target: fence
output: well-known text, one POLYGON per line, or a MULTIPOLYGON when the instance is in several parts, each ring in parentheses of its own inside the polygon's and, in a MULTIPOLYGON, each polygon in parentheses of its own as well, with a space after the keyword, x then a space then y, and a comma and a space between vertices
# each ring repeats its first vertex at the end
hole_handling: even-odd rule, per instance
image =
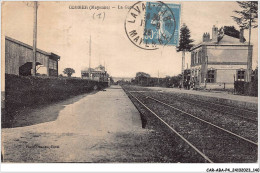
POLYGON ((256 96, 257 98, 258 94, 258 84, 257 80, 255 80, 251 82, 237 81, 235 81, 234 87, 236 95, 237 94, 252 96, 256 96))

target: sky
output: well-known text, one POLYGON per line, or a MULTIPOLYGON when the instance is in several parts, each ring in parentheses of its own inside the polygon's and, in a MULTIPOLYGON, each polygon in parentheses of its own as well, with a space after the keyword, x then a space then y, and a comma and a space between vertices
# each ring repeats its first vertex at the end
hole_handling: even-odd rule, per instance
MULTIPOLYGON (((143 50, 134 45, 128 38, 125 32, 124 23, 129 10, 128 8, 136 2, 74 2, 39 2, 38 13, 37 48, 41 49, 48 52, 52 52, 60 56, 59 67, 59 74, 62 74, 63 70, 68 67, 75 69, 76 73, 72 75, 80 78, 81 70, 89 66, 89 43, 91 34, 91 68, 96 67, 100 64, 105 65, 110 75, 116 77, 134 77, 137 72, 145 72, 153 76, 165 77, 166 75, 173 76, 181 73, 181 52, 176 52, 176 47, 172 46, 165 46, 155 50, 143 50), (102 6, 110 6, 110 9, 101 10, 89 9, 69 9, 71 5, 102 6), (102 20, 95 15, 101 13, 102 20), (123 9, 117 7, 122 5, 123 9), (93 20, 93 15, 96 16, 93 20)), ((234 26, 238 29, 240 29, 230 16, 235 15, 234 10, 241 10, 235 1, 198 2, 176 2, 172 1, 172 3, 182 4, 181 23, 185 23, 191 31, 191 38, 197 43, 201 42, 203 33, 212 31, 212 26, 215 25, 220 28, 222 26, 234 26)), ((33 40, 33 11, 32 2, 27 3, 23 2, 2 2, 2 36, 8 36, 28 44, 32 46, 33 40)), ((258 34, 257 29, 252 29, 252 44, 254 45, 253 58, 253 68, 257 66, 258 44, 258 34)), ((190 54, 186 53, 186 66, 190 64, 190 54)), ((245 31, 245 37, 248 41, 248 31, 245 31)))

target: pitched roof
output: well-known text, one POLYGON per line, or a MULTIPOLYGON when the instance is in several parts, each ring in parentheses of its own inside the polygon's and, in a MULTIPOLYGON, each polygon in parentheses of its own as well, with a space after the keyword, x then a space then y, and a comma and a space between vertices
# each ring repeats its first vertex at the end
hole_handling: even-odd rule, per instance
POLYGON ((240 42, 240 39, 226 35, 227 34, 223 34, 223 35, 218 37, 218 41, 217 42, 213 42, 212 39, 210 41, 206 42, 201 42, 198 44, 192 47, 191 50, 193 50, 203 45, 214 46, 221 45, 219 46, 228 45, 244 46, 246 46, 249 44, 246 42, 240 42))
MULTIPOLYGON (((84 72, 89 72, 89 68, 87 67, 85 67, 80 71, 82 72, 86 73, 84 72)), ((95 71, 95 69, 94 68, 90 68, 90 71, 95 71)))
POLYGON ((240 39, 226 35, 223 35, 219 41, 218 44, 234 44, 245 45, 245 43, 240 42, 240 39))
MULTIPOLYGON (((15 43, 23 46, 29 49, 33 50, 33 47, 27 44, 12 38, 7 36, 5 36, 5 39, 15 43)), ((38 50, 36 51, 47 56, 50 56, 51 59, 57 60, 61 59, 59 58, 61 57, 51 52, 50 53, 37 48, 36 50, 38 50)))
MULTIPOLYGON (((5 36, 5 39, 15 43, 23 46, 29 49, 33 49, 33 47, 27 44, 12 38, 7 36, 5 36)), ((37 52, 42 53, 42 54, 50 56, 51 54, 51 53, 41 50, 37 48, 37 52)))

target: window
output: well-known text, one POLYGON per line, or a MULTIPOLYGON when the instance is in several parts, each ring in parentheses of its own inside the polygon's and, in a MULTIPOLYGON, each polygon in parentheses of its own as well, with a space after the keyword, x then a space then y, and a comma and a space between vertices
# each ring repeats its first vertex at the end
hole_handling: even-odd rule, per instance
POLYGON ((198 63, 201 64, 201 51, 199 51, 198 54, 198 63))
POLYGON ((195 64, 197 64, 198 56, 197 55, 197 51, 195 54, 195 64))
POLYGON ((191 55, 191 65, 194 65, 194 52, 192 52, 191 55))
POLYGON ((237 71, 237 80, 240 81, 244 81, 245 79, 245 70, 241 70, 243 69, 237 71))
POLYGON ((193 52, 191 52, 191 65, 193 65, 193 52))
POLYGON ((210 83, 214 83, 215 81, 216 74, 215 76, 215 70, 208 70, 207 77, 207 82, 210 83))

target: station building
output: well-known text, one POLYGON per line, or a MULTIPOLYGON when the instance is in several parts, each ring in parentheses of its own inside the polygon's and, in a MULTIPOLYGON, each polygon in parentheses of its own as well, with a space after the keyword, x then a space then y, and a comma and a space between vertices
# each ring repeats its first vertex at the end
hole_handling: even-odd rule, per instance
POLYGON ((94 68, 86 68, 82 70, 81 71, 81 78, 83 79, 87 79, 97 81, 105 81, 105 82, 109 81, 109 76, 106 70, 105 71, 105 67, 101 65, 99 65, 99 66, 93 69, 94 68))
MULTIPOLYGON (((33 60, 33 47, 29 45, 14 39, 6 36, 5 39, 5 73, 8 74, 13 74, 18 75, 27 76, 31 75, 32 64, 33 60)), ((43 75, 44 74, 48 76, 53 76, 57 77, 58 75, 58 61, 60 60, 60 56, 56 55, 56 54, 43 51, 44 50, 37 49, 36 54, 36 73, 41 70, 43 75)))
POLYGON ((217 27, 213 26, 212 31, 212 37, 210 40, 210 33, 204 33, 203 35, 202 42, 196 45, 191 48, 191 82, 195 83, 195 87, 200 88, 214 89, 219 88, 223 88, 225 89, 230 88, 234 88, 234 81, 249 81, 247 76, 248 70, 248 65, 252 64, 252 53, 253 45, 249 46, 247 42, 244 42, 243 31, 241 29, 239 38, 235 38, 227 35, 222 32, 222 34, 218 34, 220 33, 217 27))

